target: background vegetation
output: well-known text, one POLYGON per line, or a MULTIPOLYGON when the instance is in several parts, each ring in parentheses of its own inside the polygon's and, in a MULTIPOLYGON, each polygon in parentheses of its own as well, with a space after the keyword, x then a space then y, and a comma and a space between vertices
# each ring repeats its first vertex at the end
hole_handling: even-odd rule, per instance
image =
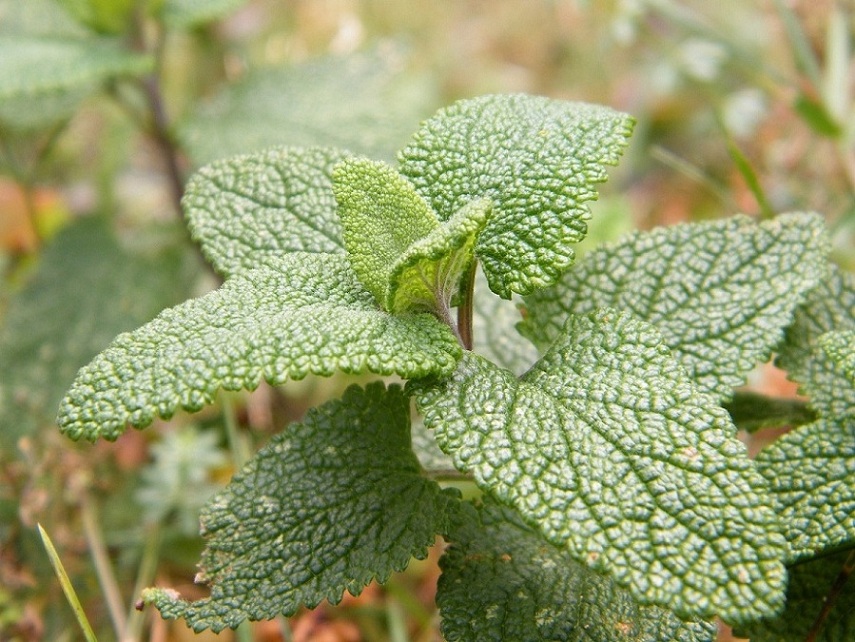
MULTIPOLYGON (((38 521, 50 533, 100 640, 180 640, 192 637, 186 627, 131 608, 141 587, 157 583, 197 592, 191 581, 202 544, 197 534, 197 509, 268 437, 316 403, 342 390, 345 380, 309 380, 280 389, 222 396, 220 406, 124 435, 116 443, 72 444, 53 425, 56 404, 77 370, 121 331, 138 326, 164 308, 217 284, 182 228, 178 203, 184 181, 193 169, 216 158, 278 144, 337 145, 387 159, 434 109, 457 98, 492 92, 524 92, 603 103, 634 114, 639 122, 627 156, 602 191, 587 247, 633 228, 746 213, 759 216, 787 210, 815 210, 826 216, 833 235, 834 257, 844 268, 855 269, 855 6, 848 0, 680 2, 666 0, 552 1, 230 0, 200 1, 0 0, 0 530, 0 640, 75 640, 81 637, 34 527, 38 521)), ((437 640, 434 560, 416 563, 385 587, 371 586, 359 597, 285 620, 244 627, 232 635, 237 640, 437 640)), ((792 396, 794 388, 770 365, 756 371, 750 385, 767 393, 792 396)), ((751 437, 755 448, 771 437, 761 432, 751 437)))

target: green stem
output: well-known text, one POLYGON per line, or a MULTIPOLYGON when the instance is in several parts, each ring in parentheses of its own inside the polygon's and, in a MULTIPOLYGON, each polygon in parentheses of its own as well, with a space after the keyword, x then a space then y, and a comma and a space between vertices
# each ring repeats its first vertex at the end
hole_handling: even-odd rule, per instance
POLYGON ((251 457, 251 454, 248 446, 238 430, 236 412, 231 399, 227 393, 223 393, 221 402, 225 427, 230 449, 234 463, 237 469, 241 469, 251 457))
POLYGON ((461 300, 458 309, 458 318, 457 327, 462 346, 467 350, 472 350, 473 342, 473 333, 474 287, 477 265, 477 260, 473 260, 472 264, 464 275, 461 285, 461 300))
MULTIPOLYGON (((160 549, 161 540, 160 525, 159 523, 150 527, 147 535, 132 596, 136 599, 141 593, 144 588, 151 585, 155 576, 160 549)), ((123 639, 132 642, 141 639, 144 620, 144 615, 136 606, 132 606, 128 614, 127 625, 123 639)))

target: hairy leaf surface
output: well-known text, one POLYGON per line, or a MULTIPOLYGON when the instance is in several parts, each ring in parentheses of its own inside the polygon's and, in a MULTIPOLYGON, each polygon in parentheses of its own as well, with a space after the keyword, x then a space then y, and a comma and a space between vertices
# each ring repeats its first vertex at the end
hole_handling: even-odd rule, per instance
POLYGON ((253 70, 202 106, 179 128, 179 137, 195 162, 200 165, 225 157, 261 150, 275 145, 322 146, 349 150, 355 154, 392 161, 397 150, 405 144, 421 119, 427 116, 436 104, 436 90, 427 77, 406 72, 405 58, 398 49, 381 47, 369 52, 324 58, 293 66, 253 70))
POLYGON ((782 436, 759 453, 756 459, 758 470, 767 480, 772 491, 776 510, 781 517, 784 533, 790 543, 790 561, 799 561, 845 544, 855 544, 855 421, 820 420, 782 436))
POLYGON ((818 343, 826 355, 835 365, 835 369, 841 373, 849 382, 855 388, 855 330, 831 332, 821 336, 818 343))
POLYGON ((585 221, 590 215, 586 202, 596 198, 595 185, 606 180, 605 166, 616 164, 631 132, 633 120, 626 115, 601 106, 567 102, 522 94, 484 97, 460 101, 444 109, 423 123, 412 142, 399 154, 401 170, 442 219, 447 219, 471 200, 488 196, 494 204, 496 212, 479 238, 476 250, 492 290, 505 298, 553 283, 573 263, 574 255, 570 245, 583 239, 586 231, 585 221))
POLYGON ((683 617, 707 617, 717 614, 734 622, 775 612, 783 603, 785 542, 762 490, 766 484, 753 468, 726 412, 696 387, 671 354, 655 327, 614 310, 569 318, 565 330, 539 362, 520 379, 473 354, 467 353, 449 380, 412 385, 427 426, 435 431, 440 447, 453 457, 458 469, 472 472, 478 484, 503 502, 515 508, 554 544, 566 546, 573 558, 610 575, 641 603, 667 606, 683 617))
POLYGON ((614 307, 655 325, 688 372, 704 390, 724 399, 731 396, 733 387, 743 384, 747 373, 759 362, 767 360, 792 319, 794 311, 825 272, 827 242, 822 219, 815 214, 788 214, 758 225, 744 215, 710 223, 680 225, 631 234, 621 241, 591 253, 555 286, 526 297, 528 314, 520 329, 543 350, 558 336, 568 314, 584 314, 601 307, 614 307))
POLYGON ((188 183, 182 203, 193 238, 200 242, 205 255, 219 273, 227 276, 279 261, 283 254, 297 251, 321 253, 343 252, 344 248, 331 181, 332 168, 347 155, 344 151, 319 148, 276 148, 257 153, 221 160, 199 170, 188 183))
POLYGON ((483 199, 470 202, 446 221, 441 222, 422 197, 417 194, 411 184, 393 168, 385 163, 361 159, 343 161, 334 171, 333 188, 339 207, 345 245, 354 270, 384 308, 393 312, 412 310, 445 311, 453 294, 457 293, 463 271, 471 264, 476 236, 483 228, 491 211, 489 201, 483 199))
POLYGON ((440 561, 442 572, 439 582, 437 600, 442 618, 442 630, 447 642, 492 641, 514 640, 578 642, 627 641, 711 642, 716 639, 717 626, 707 621, 684 622, 666 609, 654 606, 639 606, 628 593, 608 578, 575 561, 566 550, 546 541, 541 534, 524 523, 515 512, 489 501, 477 509, 468 504, 462 505, 461 515, 450 534, 452 544, 440 561))
POLYGON ((778 347, 777 365, 788 372, 789 377, 801 384, 801 391, 810 397, 810 405, 822 416, 833 419, 838 417, 853 416, 855 405, 855 390, 843 366, 819 344, 823 335, 831 331, 848 332, 855 331, 855 276, 843 272, 832 264, 830 275, 811 291, 802 305, 797 309, 794 321, 786 332, 784 340, 778 347))
MULTIPOLYGON (((808 640, 807 636, 826 603, 832 586, 838 578, 848 559, 851 567, 851 551, 843 551, 836 554, 811 560, 790 567, 787 594, 786 610, 778 617, 761 620, 735 629, 734 633, 740 637, 750 637, 751 642, 774 642, 808 640)), ((812 639, 816 642, 842 642, 850 639, 855 628, 855 584, 850 577, 836 598, 818 635, 812 639)))
POLYGON ((357 596, 370 581, 386 582, 393 571, 403 570, 413 556, 423 559, 438 533, 448 533, 450 516, 458 501, 456 491, 442 491, 436 483, 419 476, 420 467, 409 445, 409 401, 400 388, 373 383, 364 390, 353 385, 342 398, 310 411, 305 421, 278 435, 235 477, 226 490, 210 502, 202 514, 203 535, 208 539, 199 580, 211 584, 211 597, 188 603, 166 589, 148 589, 143 598, 157 606, 165 618, 184 617, 193 630, 233 628, 245 619, 256 620, 293 614, 302 604, 312 608, 325 599, 338 604, 345 590, 357 596))
POLYGON ((393 316, 381 311, 351 271, 344 255, 292 253, 283 257, 277 269, 266 266, 229 279, 218 291, 163 312, 154 321, 131 333, 120 335, 114 343, 81 371, 60 407, 59 425, 71 438, 116 438, 128 423, 137 428, 149 425, 156 415, 169 418, 179 408, 194 412, 213 401, 218 390, 254 389, 262 378, 274 385, 313 374, 328 376, 338 370, 350 373, 396 374, 405 378, 447 373, 453 369, 461 351, 450 330, 429 314, 393 316))
POLYGON ((0 361, 3 371, 0 381, 0 444, 13 444, 16 439, 42 425, 53 424, 57 406, 77 370, 107 345, 118 333, 129 330, 150 319, 162 309, 183 300, 189 293, 199 266, 184 249, 174 244, 154 253, 133 252, 120 244, 103 218, 81 220, 63 230, 45 249, 32 279, 10 299, 0 330, 0 361))

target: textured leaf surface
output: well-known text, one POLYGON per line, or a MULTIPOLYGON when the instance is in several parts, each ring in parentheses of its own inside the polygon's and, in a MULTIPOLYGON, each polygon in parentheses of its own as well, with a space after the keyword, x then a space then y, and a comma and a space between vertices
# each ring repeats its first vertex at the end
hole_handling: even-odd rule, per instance
POLYGON ((783 602, 785 544, 774 513, 766 506, 765 483, 753 468, 726 412, 697 389, 666 347, 655 328, 628 315, 609 311, 571 317, 563 334, 537 364, 520 379, 473 354, 465 354, 453 378, 430 385, 414 384, 417 402, 442 449, 453 457, 458 468, 472 472, 478 485, 515 508, 553 543, 567 546, 573 558, 610 575, 641 603, 665 605, 684 617, 708 617, 714 614, 736 621, 774 612, 783 602))
POLYGON ((164 0, 161 11, 164 20, 168 25, 178 28, 186 28, 212 21, 225 16, 246 3, 246 0, 164 0))
POLYGON ((485 96, 457 102, 425 121, 411 143, 399 154, 402 173, 408 177, 441 218, 447 219, 473 198, 490 197, 497 211, 478 240, 477 251, 492 289, 507 299, 512 292, 526 293, 552 283, 573 263, 574 251, 568 246, 584 238, 589 211, 585 203, 596 198, 595 185, 606 180, 605 166, 616 164, 634 124, 630 117, 601 106, 567 102, 526 95, 485 96))
POLYGON ((533 365, 539 356, 535 346, 518 332, 516 326, 522 320, 517 301, 501 299, 491 292, 482 271, 479 270, 476 279, 473 312, 473 351, 498 365, 511 371, 516 375, 521 375, 533 365))
POLYGON ((331 177, 333 166, 347 156, 345 152, 329 149, 276 148, 257 153, 221 160, 199 170, 189 181, 182 203, 193 237, 200 242, 205 255, 217 271, 224 275, 234 274, 278 261, 284 253, 298 251, 324 253, 344 251, 340 223, 332 190, 331 177))
POLYGON ((397 150, 405 144, 421 119, 429 114, 436 104, 435 91, 427 79, 405 71, 404 57, 395 48, 379 48, 368 53, 326 58, 290 67, 261 69, 251 72, 201 107, 179 130, 179 136, 195 162, 201 165, 225 157, 261 150, 275 145, 320 146, 347 149, 355 154, 392 161, 397 150))
POLYGON ((822 219, 814 214, 791 214, 757 225, 744 215, 710 223, 680 225, 630 235, 622 241, 589 254, 554 287, 526 297, 528 315, 520 330, 544 350, 557 335, 569 313, 583 314, 601 307, 614 307, 656 325, 685 368, 704 390, 726 399, 757 363, 768 359, 795 310, 825 271, 826 241, 822 219))
POLYGON ((228 280, 219 290, 166 311, 141 329, 119 336, 108 349, 81 370, 60 408, 59 426, 72 438, 116 438, 127 424, 144 428, 158 415, 169 418, 179 408, 194 412, 213 401, 218 390, 254 389, 263 378, 273 385, 312 374, 327 376, 338 370, 350 373, 396 374, 405 378, 446 373, 453 369, 461 351, 450 330, 428 314, 391 316, 378 309, 371 296, 355 278, 344 256, 294 253, 284 256, 278 268, 259 268, 228 280))
POLYGON ((183 617, 194 630, 234 627, 245 619, 256 620, 292 614, 302 605, 313 607, 325 599, 337 604, 345 590, 357 596, 371 580, 386 581, 392 572, 404 569, 412 557, 424 558, 437 533, 447 533, 450 515, 457 503, 455 491, 442 491, 436 483, 419 476, 420 467, 409 445, 409 403, 399 387, 384 388, 379 382, 366 388, 350 387, 341 401, 334 401, 311 411, 303 423, 290 426, 270 442, 202 513, 203 535, 208 539, 200 579, 211 584, 211 597, 197 602, 178 600, 172 591, 150 589, 143 597, 157 606, 166 618, 183 617))
POLYGON ((344 240, 353 269, 368 290, 388 309, 390 268, 411 245, 439 227, 439 221, 426 202, 415 191, 411 184, 387 164, 366 159, 354 159, 338 164, 333 175, 333 189, 339 208, 344 240))
POLYGON ((713 622, 683 622, 664 608, 637 605, 626 590, 620 589, 608 578, 573 560, 566 550, 549 543, 539 533, 528 526, 511 510, 489 502, 477 509, 468 504, 463 505, 462 516, 450 535, 452 545, 440 561, 442 572, 439 582, 437 599, 442 617, 442 630, 447 642, 523 640, 529 641, 596 642, 645 642, 652 641, 687 642, 713 642, 718 629, 713 622))
POLYGON ((791 549, 790 561, 799 561, 845 544, 855 544, 855 421, 837 423, 827 420, 821 420, 784 435, 758 454, 756 461, 759 472, 767 479, 791 549))
POLYGON ((801 391, 810 397, 810 404, 819 414, 833 419, 837 417, 852 416, 855 405, 855 390, 844 370, 819 344, 822 335, 831 331, 848 332, 855 330, 855 276, 832 265, 830 275, 811 291, 805 301, 796 312, 794 321, 786 332, 784 340, 778 347, 777 365, 788 372, 789 377, 801 384, 801 391))
POLYGON ((334 171, 333 186, 343 227, 343 237, 353 269, 385 309, 395 312, 411 310, 446 311, 453 295, 457 293, 463 272, 471 264, 476 237, 487 222, 491 210, 489 200, 478 200, 470 202, 446 221, 441 222, 422 197, 417 194, 411 184, 389 165, 365 159, 355 159, 342 162, 334 171))
POLYGON ((0 376, 0 444, 11 445, 19 437, 43 425, 53 424, 57 406, 78 369, 109 344, 116 335, 149 320, 163 308, 183 300, 189 293, 199 266, 183 248, 173 245, 153 254, 134 253, 122 247, 102 219, 81 220, 63 230, 45 250, 31 280, 9 300, 0 333, 0 362, 3 372, 0 376))
POLYGON ((117 76, 143 74, 152 67, 152 58, 129 52, 108 41, 67 39, 47 37, 0 35, 0 119, 18 127, 37 127, 50 120, 68 116, 85 95, 95 90, 101 82, 117 76))
MULTIPOLYGON (((807 635, 824 606, 832 586, 839 575, 851 551, 844 551, 834 555, 819 558, 790 567, 786 610, 778 617, 757 622, 736 629, 734 633, 741 637, 750 637, 751 642, 783 642, 808 640, 807 635)), ((815 642, 844 642, 851 639, 855 626, 855 584, 850 577, 835 601, 815 642)))
POLYGON ((819 340, 820 346, 827 356, 835 365, 835 369, 845 377, 854 388, 855 386, 855 329, 843 332, 831 332, 821 336, 819 340))

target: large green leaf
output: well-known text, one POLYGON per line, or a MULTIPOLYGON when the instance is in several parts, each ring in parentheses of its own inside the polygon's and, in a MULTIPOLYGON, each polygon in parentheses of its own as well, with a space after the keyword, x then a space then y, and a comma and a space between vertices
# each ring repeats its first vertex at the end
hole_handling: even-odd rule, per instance
POLYGON ((820 614, 826 606, 833 587, 839 579, 844 566, 848 562, 850 576, 852 572, 852 551, 843 551, 833 555, 816 559, 790 567, 786 610, 778 617, 766 619, 737 628, 734 633, 740 637, 750 637, 751 642, 801 642, 809 639, 815 642, 846 642, 852 639, 852 633, 855 629, 855 584, 849 576, 849 581, 843 584, 824 620, 824 624, 815 638, 807 638, 820 614))
POLYGON ((555 286, 526 298, 528 314, 520 330, 544 350, 559 334, 568 314, 583 314, 604 306, 624 310, 657 326, 683 365, 704 390, 725 399, 731 396, 733 387, 743 384, 746 375, 757 363, 768 359, 793 317, 794 311, 825 272, 826 239, 822 219, 813 214, 788 214, 758 225, 744 215, 709 223, 680 225, 632 234, 621 241, 591 253, 555 286))
POLYGON ((313 607, 325 599, 337 604, 346 590, 357 596, 370 581, 386 582, 392 572, 404 569, 413 556, 423 558, 438 533, 448 533, 450 517, 457 504, 456 491, 442 491, 437 484, 420 476, 420 467, 409 445, 409 401, 399 388, 375 383, 363 390, 353 385, 342 398, 310 411, 305 421, 291 426, 268 444, 202 512, 202 531, 207 540, 199 580, 211 584, 211 597, 195 602, 182 601, 171 590, 149 589, 143 599, 156 605, 167 618, 183 617, 194 630, 233 628, 245 619, 256 620, 292 614, 302 605, 313 607))
POLYGON ((152 57, 131 52, 110 41, 49 37, 0 35, 0 121, 17 128, 28 129, 70 116, 80 100, 97 90, 103 82, 118 76, 143 74, 153 67, 152 57))
POLYGON ((563 333, 538 363, 520 379, 474 354, 466 353, 454 375, 447 380, 414 385, 417 403, 443 450, 484 489, 517 511, 555 544, 565 546, 574 558, 598 571, 607 572, 639 602, 669 607, 682 617, 707 617, 717 614, 731 622, 772 614, 783 604, 785 542, 764 492, 765 481, 754 469, 726 412, 700 391, 677 362, 654 327, 625 313, 603 311, 569 319, 563 333))
POLYGON ((11 444, 19 437, 54 421, 56 408, 77 370, 107 345, 116 335, 149 320, 163 308, 183 300, 189 293, 199 266, 187 249, 174 244, 154 253, 133 252, 121 246, 103 219, 94 218, 80 221, 63 230, 45 250, 31 280, 9 300, 7 312, 0 331, 0 361, 3 371, 0 381, 0 444, 11 444))
POLYGON ((235 274, 278 261, 284 253, 298 251, 323 253, 344 251, 339 220, 331 184, 332 168, 347 155, 344 151, 319 148, 276 148, 262 152, 221 160, 201 169, 189 180, 182 203, 193 238, 200 242, 205 255, 219 273, 226 275, 235 274))
POLYGON ((573 560, 566 550, 549 543, 536 531, 527 526, 514 511, 488 501, 477 509, 463 503, 461 516, 450 533, 451 547, 440 560, 442 570, 437 593, 444 637, 450 642, 521 640, 531 641, 594 642, 637 642, 658 641, 679 642, 713 642, 718 630, 712 621, 683 622, 668 610, 654 606, 641 606, 608 578, 573 560))
POLYGON ((195 162, 200 165, 222 158, 263 149, 274 145, 323 146, 346 149, 356 154, 393 161, 395 153, 408 139, 422 118, 428 115, 435 106, 435 90, 425 77, 405 72, 404 58, 397 49, 379 48, 371 52, 341 57, 329 57, 293 66, 255 70, 224 90, 211 101, 201 106, 178 130, 181 140, 195 162))
POLYGON ((852 387, 855 387, 855 330, 847 330, 849 331, 830 332, 820 337, 818 342, 821 348, 835 366, 842 376, 848 380, 852 387))
POLYGON ((513 292, 526 293, 554 282, 572 263, 575 255, 570 245, 584 238, 589 211, 585 203, 596 198, 595 185, 606 180, 605 166, 616 164, 634 125, 630 116, 599 106, 524 95, 485 96, 458 102, 440 111, 424 123, 410 144, 399 155, 402 173, 411 181, 441 218, 447 219, 474 198, 489 197, 497 210, 477 242, 476 252, 484 267, 491 289, 507 299, 513 292))
POLYGON ((58 422, 63 431, 73 438, 116 438, 126 426, 145 427, 158 415, 169 418, 178 408, 194 411, 213 401, 218 390, 254 389, 262 378, 274 385, 311 374, 329 376, 338 370, 350 373, 370 372, 407 378, 451 372, 461 351, 450 329, 428 314, 392 316, 380 310, 349 268, 346 257, 339 254, 292 253, 284 256, 278 266, 260 268, 229 279, 219 290, 166 311, 138 330, 119 336, 112 345, 81 370, 62 403, 58 422))
POLYGON ((472 201, 442 223, 408 181, 385 163, 363 159, 344 160, 336 169, 333 176, 333 188, 339 207, 344 240, 353 269, 385 309, 396 312, 418 309, 446 313, 453 295, 457 294, 462 274, 472 262, 476 237, 487 222, 491 210, 489 200, 472 201))
MULTIPOLYGON (((832 419, 852 414, 855 406, 855 390, 843 364, 821 346, 821 340, 827 332, 850 332, 855 330, 855 276, 844 272, 832 264, 830 275, 811 291, 802 305, 797 309, 794 321, 786 332, 784 340, 778 347, 777 365, 787 371, 791 378, 801 384, 801 391, 810 397, 810 404, 820 415, 832 419)), ((831 337, 825 340, 835 340, 831 337)))
POLYGON ((785 534, 790 543, 790 561, 799 561, 843 545, 855 545, 855 420, 841 421, 821 420, 784 435, 759 453, 756 459, 758 470, 769 482, 785 534))

